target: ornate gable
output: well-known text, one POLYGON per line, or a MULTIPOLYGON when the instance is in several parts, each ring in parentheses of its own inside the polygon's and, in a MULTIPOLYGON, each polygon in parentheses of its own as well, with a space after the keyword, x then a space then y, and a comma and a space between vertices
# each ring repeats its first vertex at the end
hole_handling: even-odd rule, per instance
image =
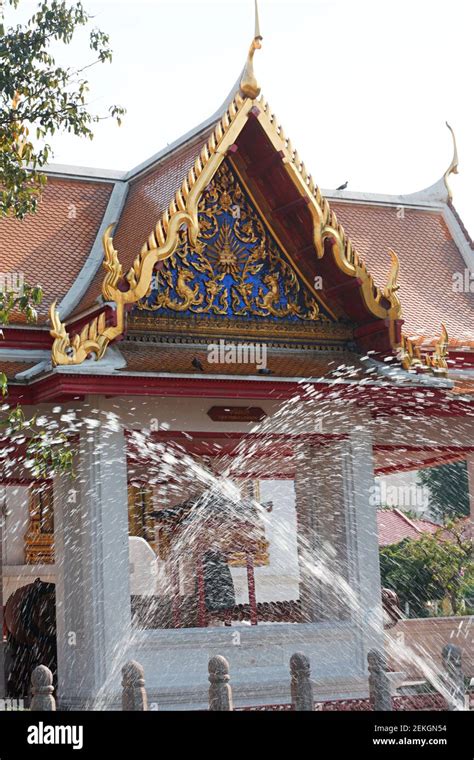
POLYGON ((296 272, 289 258, 273 237, 265 222, 258 213, 228 162, 224 161, 203 193, 198 206, 199 234, 196 242, 193 246, 183 230, 180 236, 180 242, 174 254, 164 262, 154 274, 148 294, 137 303, 131 315, 130 326, 153 328, 160 321, 179 318, 186 319, 198 314, 210 321, 232 319, 244 323, 250 321, 282 322, 298 324, 328 321, 329 315, 312 290, 296 272))

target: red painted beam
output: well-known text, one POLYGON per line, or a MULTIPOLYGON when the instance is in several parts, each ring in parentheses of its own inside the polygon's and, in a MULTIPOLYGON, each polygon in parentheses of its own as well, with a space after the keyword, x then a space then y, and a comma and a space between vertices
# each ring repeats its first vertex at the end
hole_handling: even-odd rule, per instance
POLYGON ((43 349, 50 350, 52 345, 53 340, 48 329, 32 329, 7 327, 3 329, 3 337, 0 341, 0 348, 5 348, 37 350, 43 349))
POLYGON ((249 177, 256 177, 269 170, 281 162, 284 157, 285 153, 281 150, 277 152, 272 152, 270 156, 260 161, 255 161, 246 168, 246 172, 249 177))
POLYGON ((438 466, 442 464, 446 464, 458 461, 463 458, 459 455, 449 454, 441 455, 425 460, 413 461, 410 463, 389 466, 375 469, 375 475, 387 475, 431 467, 438 466))
POLYGON ((203 377, 170 378, 143 376, 101 376, 67 375, 63 373, 51 373, 48 377, 26 386, 10 385, 6 403, 35 404, 75 399, 79 400, 89 393, 112 396, 127 396, 193 398, 244 399, 284 401, 297 397, 308 400, 312 397, 306 390, 318 391, 325 400, 349 404, 369 406, 372 416, 410 414, 414 417, 425 416, 474 416, 474 402, 453 398, 447 390, 420 386, 410 388, 385 385, 369 386, 335 384, 293 380, 278 382, 274 380, 245 380, 236 378, 210 379, 203 377))
POLYGON ((272 209, 272 214, 278 217, 285 216, 301 208, 307 207, 310 203, 310 199, 306 196, 301 196, 290 202, 280 206, 272 209))
POLYGON ((347 280, 332 287, 326 288, 323 290, 324 296, 332 296, 339 297, 339 295, 343 295, 347 292, 359 288, 362 284, 362 280, 359 278, 352 278, 347 280))

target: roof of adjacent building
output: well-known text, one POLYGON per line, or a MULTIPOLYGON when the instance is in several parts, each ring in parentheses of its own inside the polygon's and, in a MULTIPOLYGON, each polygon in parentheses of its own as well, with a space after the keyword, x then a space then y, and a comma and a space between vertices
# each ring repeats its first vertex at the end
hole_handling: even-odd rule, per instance
POLYGON ((440 530, 440 525, 430 521, 416 518, 410 518, 399 509, 381 509, 377 511, 377 518, 379 542, 380 547, 398 543, 406 539, 418 539, 425 533, 433 534, 440 530))
MULTIPOLYGON (((453 531, 449 528, 444 529, 442 525, 429 520, 409 517, 400 509, 394 508, 392 509, 381 509, 377 511, 377 518, 379 545, 384 546, 395 544, 407 539, 417 540, 425 534, 437 535, 442 541, 452 541, 454 537, 453 531)), ((472 526, 471 517, 459 517, 455 522, 455 529, 457 534, 460 528, 460 534, 463 540, 469 540, 472 533, 472 526)))

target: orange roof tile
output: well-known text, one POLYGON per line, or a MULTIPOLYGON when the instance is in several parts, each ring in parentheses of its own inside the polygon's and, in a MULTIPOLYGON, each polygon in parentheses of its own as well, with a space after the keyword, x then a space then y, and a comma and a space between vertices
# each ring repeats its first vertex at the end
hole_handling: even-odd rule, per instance
POLYGON ((474 396, 474 379, 466 379, 464 380, 456 380, 453 388, 452 391, 454 394, 474 396))
POLYGON ((379 542, 379 546, 384 546, 398 543, 405 539, 417 539, 427 532, 433 534, 440 529, 440 525, 426 520, 414 519, 408 518, 404 513, 397 509, 381 509, 377 511, 377 518, 379 542))
POLYGON ((24 277, 24 282, 30 285, 40 284, 43 289, 43 302, 38 311, 38 322, 46 322, 51 301, 56 300, 61 301, 75 281, 92 248, 113 188, 113 183, 56 178, 50 178, 40 200, 36 214, 28 215, 23 221, 6 217, 0 220, 0 271, 3 275, 12 273, 24 277))
MULTIPOLYGON (((125 341, 117 344, 128 365, 122 369, 126 372, 146 372, 184 374, 200 374, 192 364, 193 359, 197 359, 201 364, 206 374, 237 375, 258 375, 258 368, 253 364, 234 363, 230 364, 209 363, 207 347, 193 348, 163 344, 144 343, 125 341)), ((311 377, 340 376, 348 380, 355 380, 366 371, 366 367, 358 355, 347 351, 322 351, 280 352, 268 350, 266 365, 272 372, 272 376, 302 378, 311 377)))
POLYGON ((464 272, 466 265, 439 210, 429 211, 404 207, 403 214, 397 213, 398 206, 385 206, 362 203, 346 203, 330 200, 331 206, 361 255, 377 284, 382 285, 386 282, 390 266, 389 248, 393 248, 400 258, 399 295, 402 305, 402 317, 405 321, 403 330, 409 337, 423 335, 429 338, 440 335, 441 321, 446 325, 449 336, 461 340, 474 339, 474 294, 454 292, 452 285, 454 272, 464 272))
POLYGON ((13 380, 18 373, 23 372, 29 369, 39 362, 35 361, 26 362, 18 361, 6 361, 0 358, 0 372, 4 373, 9 381, 13 380))

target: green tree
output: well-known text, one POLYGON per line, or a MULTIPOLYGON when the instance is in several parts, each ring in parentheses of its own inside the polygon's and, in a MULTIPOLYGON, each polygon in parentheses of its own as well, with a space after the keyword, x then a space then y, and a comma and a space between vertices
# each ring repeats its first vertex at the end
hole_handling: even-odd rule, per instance
POLYGON ((469 493, 467 467, 465 460, 422 470, 418 474, 418 482, 429 490, 431 507, 437 518, 446 519, 461 517, 469 514, 469 493))
MULTIPOLYGON (((36 417, 27 419, 22 408, 19 406, 8 409, 7 413, 0 417, 0 440, 6 441, 10 444, 20 444, 27 439, 26 454, 26 463, 31 464, 34 475, 38 477, 51 475, 54 471, 73 474, 73 453, 66 436, 56 430, 50 430, 47 426, 38 424, 36 417)), ((40 304, 42 299, 41 287, 24 285, 20 293, 10 291, 0 291, 0 337, 3 337, 2 327, 8 324, 11 314, 15 311, 24 314, 28 322, 34 322, 36 318, 36 306, 40 304)), ((8 393, 7 377, 4 372, 0 372, 0 391, 2 396, 6 397, 8 393)))
POLYGON ((462 602, 474 581, 474 564, 472 552, 472 542, 468 536, 462 521, 449 521, 446 527, 441 528, 433 534, 425 533, 421 538, 414 540, 408 539, 398 544, 381 548, 380 555, 382 586, 395 590, 402 604, 407 600, 414 615, 422 617, 427 616, 426 601, 448 597, 454 614, 459 614, 462 602))
POLYGON ((436 582, 431 572, 426 566, 424 559, 413 555, 410 549, 410 543, 416 543, 409 539, 407 539, 399 543, 380 548, 380 566, 382 587, 390 589, 396 592, 400 602, 400 606, 403 611, 407 602, 412 617, 426 617, 430 614, 426 605, 428 601, 442 598, 443 590, 436 582))
MULTIPOLYGON (((65 0, 44 0, 26 23, 8 27, 0 17, 0 216, 8 215, 22 218, 29 213, 35 211, 40 193, 46 182, 46 175, 40 171, 51 157, 51 147, 46 141, 59 130, 66 131, 78 136, 93 137, 92 126, 102 118, 115 117, 119 123, 124 109, 116 105, 110 106, 108 114, 91 113, 87 100, 89 86, 84 74, 92 65, 112 60, 108 36, 97 28, 92 28, 89 33, 90 60, 79 66, 73 67, 60 65, 53 54, 59 44, 69 45, 78 29, 90 25, 91 19, 80 2, 70 6, 65 0), (33 131, 34 143, 30 135, 33 131)), ((7 4, 16 8, 19 0, 6 0, 7 4)))
MULTIPOLYGON (((48 179, 41 169, 53 154, 46 140, 61 130, 78 136, 93 137, 93 125, 103 118, 115 117, 119 123, 124 109, 115 105, 110 107, 108 116, 90 112, 87 100, 88 82, 83 73, 92 66, 112 59, 108 36, 95 27, 89 33, 90 61, 75 67, 60 66, 52 52, 62 45, 69 45, 78 29, 90 25, 91 19, 80 2, 70 6, 65 0, 44 0, 26 23, 7 27, 3 15, 3 4, 0 0, 0 217, 8 216, 20 219, 36 210, 39 196, 48 179), (35 135, 34 143, 29 134, 33 131, 35 135)), ((27 459, 32 461, 35 475, 45 475, 55 470, 72 472, 72 454, 65 435, 37 423, 36 417, 28 420, 20 406, 7 411, 0 419, 1 438, 14 442, 28 440, 27 459)), ((0 328, 8 324, 13 314, 22 313, 30 323, 36 321, 36 307, 42 302, 41 286, 24 284, 19 291, 0 289, 0 328)), ((0 370, 0 394, 6 397, 8 393, 7 375, 0 370)), ((6 0, 7 4, 16 10, 19 0, 6 0)))

